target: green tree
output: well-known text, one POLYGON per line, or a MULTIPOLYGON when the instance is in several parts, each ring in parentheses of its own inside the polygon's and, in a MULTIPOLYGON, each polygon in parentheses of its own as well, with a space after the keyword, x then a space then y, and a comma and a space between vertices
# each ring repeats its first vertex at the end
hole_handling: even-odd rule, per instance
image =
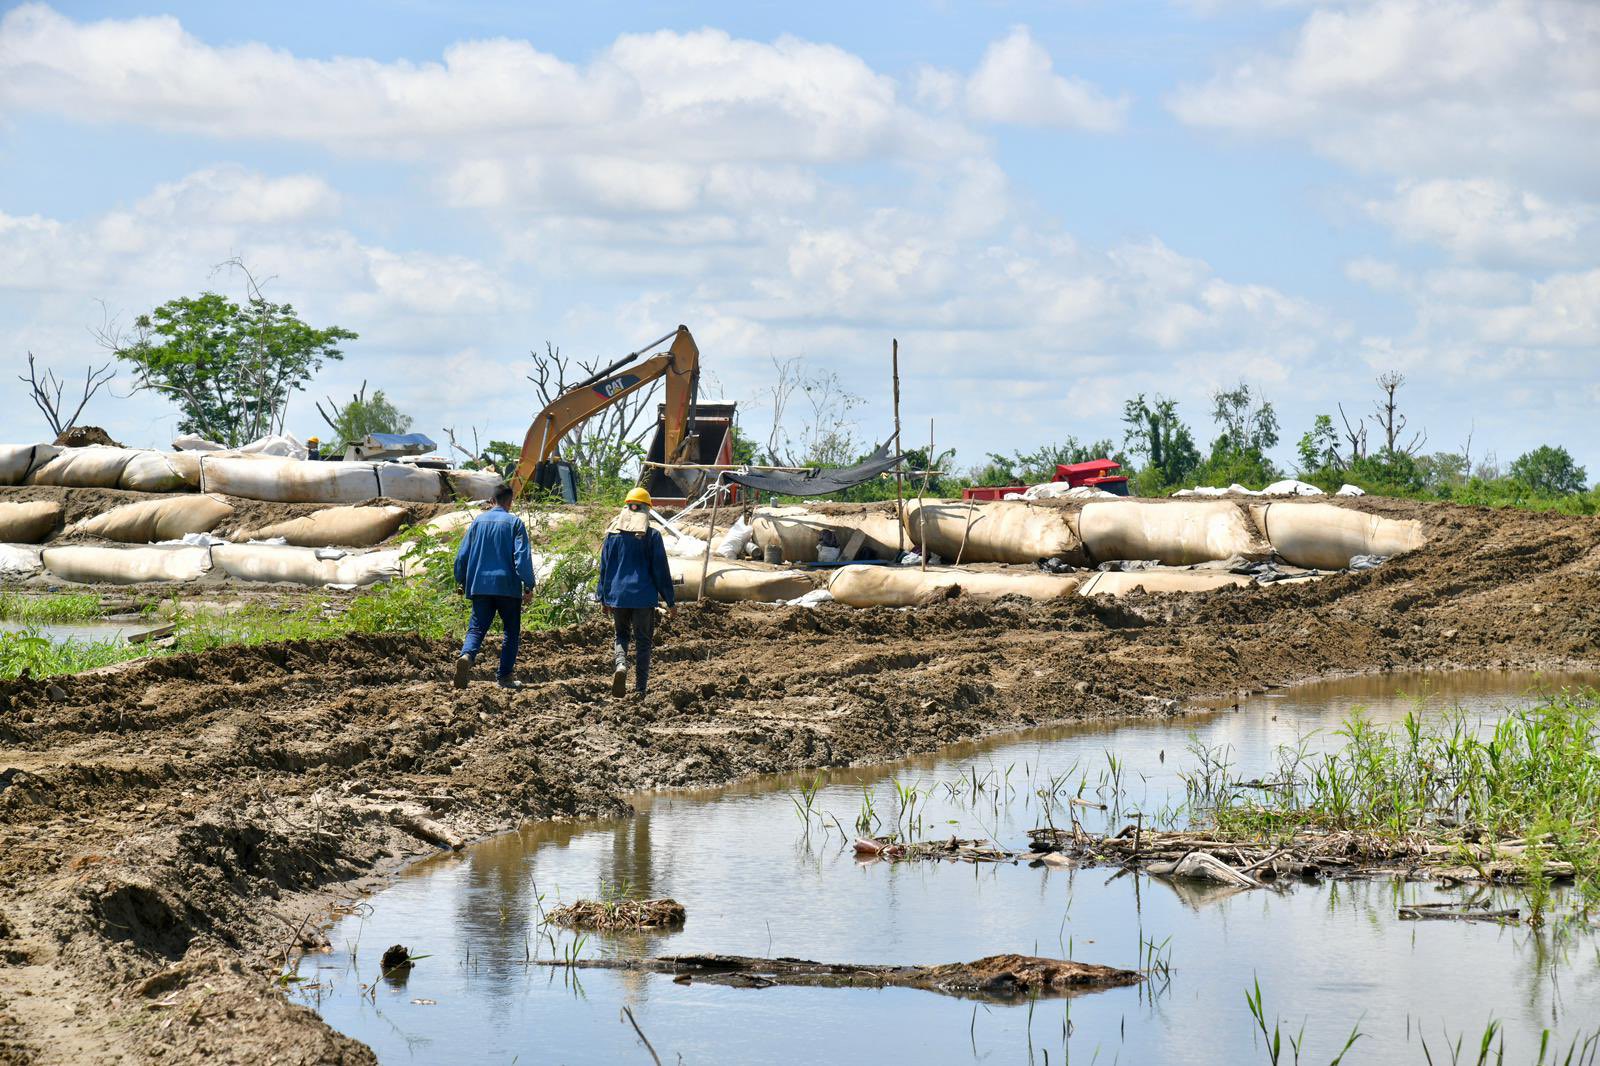
POLYGON ((303 387, 325 361, 342 359, 339 342, 357 339, 357 333, 335 326, 317 330, 300 319, 291 305, 266 301, 253 277, 245 270, 248 294, 242 305, 214 292, 172 300, 135 320, 133 338, 129 344, 114 336, 107 340, 118 360, 131 364, 138 388, 164 393, 183 413, 178 428, 230 446, 240 445, 268 434, 282 432, 290 393, 303 387))
POLYGON ((1519 456, 1511 465, 1508 472, 1511 478, 1523 482, 1539 493, 1552 496, 1569 495, 1584 492, 1587 486, 1585 467, 1578 466, 1565 448, 1545 445, 1519 456))
POLYGON ((1307 474, 1327 469, 1337 469, 1341 467, 1341 458, 1338 452, 1339 436, 1332 424, 1330 415, 1320 414, 1315 417, 1314 426, 1300 437, 1297 448, 1300 473, 1307 474))
POLYGON ((366 397, 366 382, 364 381, 359 392, 353 395, 351 401, 341 407, 329 399, 329 407, 325 410, 320 403, 315 406, 333 433, 325 454, 341 454, 347 445, 362 441, 371 433, 404 434, 412 426, 412 419, 397 410, 381 389, 375 390, 370 399, 366 397))
POLYGON ((1200 464, 1200 456, 1189 429, 1176 415, 1177 401, 1156 394, 1152 402, 1147 402, 1143 393, 1124 404, 1123 422, 1128 425, 1123 442, 1131 453, 1145 460, 1145 471, 1156 471, 1160 477, 1153 479, 1163 486, 1178 484, 1200 464))
POLYGON ((1243 484, 1252 487, 1260 487, 1278 478, 1279 472, 1265 452, 1278 443, 1278 422, 1271 402, 1254 397, 1248 385, 1242 382, 1233 390, 1219 390, 1213 394, 1213 417, 1221 429, 1212 444, 1210 457, 1198 473, 1196 480, 1207 485, 1243 484))

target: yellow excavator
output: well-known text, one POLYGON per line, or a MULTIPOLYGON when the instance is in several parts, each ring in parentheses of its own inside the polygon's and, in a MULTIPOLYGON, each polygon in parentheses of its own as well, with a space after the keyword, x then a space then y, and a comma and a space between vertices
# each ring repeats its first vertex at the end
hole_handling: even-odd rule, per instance
MULTIPOLYGON (((665 377, 665 400, 659 412, 657 433, 647 456, 652 462, 674 464, 727 462, 722 453, 731 451, 732 404, 701 412, 695 404, 699 373, 699 350, 686 326, 679 325, 676 330, 629 354, 562 392, 537 415, 526 435, 512 485, 519 497, 530 484, 576 503, 578 484, 572 465, 558 456, 561 439, 594 414, 665 377), (708 417, 713 429, 727 423, 726 431, 715 434, 708 453, 695 428, 708 417), (671 340, 668 350, 632 367, 633 362, 671 340)), ((668 480, 667 485, 677 484, 688 495, 686 483, 695 479, 681 477, 668 480)), ((645 480, 661 481, 660 473, 645 480)))

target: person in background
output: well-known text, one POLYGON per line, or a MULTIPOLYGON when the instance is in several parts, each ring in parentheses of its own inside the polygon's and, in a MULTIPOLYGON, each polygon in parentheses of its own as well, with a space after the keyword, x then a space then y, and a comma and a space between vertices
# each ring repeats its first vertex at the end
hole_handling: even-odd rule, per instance
POLYGON ((459 590, 471 600, 471 617, 462 650, 455 664, 453 683, 458 690, 466 687, 486 632, 497 614, 501 619, 504 635, 497 676, 498 686, 512 690, 522 687, 512 676, 520 644, 521 608, 532 600, 535 581, 527 530, 522 520, 509 512, 514 495, 511 485, 502 482, 495 490, 492 508, 473 520, 463 538, 454 563, 454 577, 459 590))
POLYGON ((636 693, 641 698, 646 692, 658 600, 664 600, 670 613, 675 611, 675 594, 662 534, 649 526, 650 496, 646 490, 636 487, 627 494, 625 507, 608 530, 602 547, 598 593, 601 603, 613 619, 615 668, 612 681, 612 695, 620 698, 626 694, 627 661, 630 638, 635 647, 636 693))

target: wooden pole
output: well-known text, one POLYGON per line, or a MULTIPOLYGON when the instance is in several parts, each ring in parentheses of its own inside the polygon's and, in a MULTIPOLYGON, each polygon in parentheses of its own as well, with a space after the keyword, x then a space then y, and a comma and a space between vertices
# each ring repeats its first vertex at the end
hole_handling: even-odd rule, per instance
MULTIPOLYGON (((894 446, 898 454, 903 452, 901 441, 900 396, 900 379, 898 371, 898 338, 892 340, 893 416, 894 414, 894 446)), ((903 458, 896 462, 896 506, 898 538, 898 549, 896 560, 897 567, 905 553, 905 517, 903 491, 903 458)))
MULTIPOLYGON (((921 570, 926 571, 929 552, 926 535, 926 512, 922 502, 923 496, 923 491, 927 486, 928 479, 926 475, 919 487, 918 497, 920 541, 921 570)), ((934 465, 932 461, 934 454, 934 420, 930 417, 930 431, 929 462, 930 468, 934 465)))
POLYGON ((715 534, 716 520, 721 493, 722 475, 719 471, 713 486, 713 500, 709 526, 702 566, 699 589, 697 591, 697 601, 705 598, 705 591, 711 551, 711 542, 715 534))

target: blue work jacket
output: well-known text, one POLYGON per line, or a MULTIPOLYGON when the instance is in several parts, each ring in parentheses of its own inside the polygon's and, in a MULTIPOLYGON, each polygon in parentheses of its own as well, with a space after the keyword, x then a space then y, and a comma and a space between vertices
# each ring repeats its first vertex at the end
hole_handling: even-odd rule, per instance
POLYGON ((506 510, 494 508, 474 519, 466 531, 456 557, 454 567, 455 582, 470 596, 519 596, 536 585, 527 531, 523 521, 506 510))
POLYGON ((658 530, 649 529, 642 534, 618 531, 608 533, 604 541, 600 560, 599 596, 603 604, 614 608, 654 608, 659 596, 669 607, 675 605, 675 592, 662 536, 658 530))

